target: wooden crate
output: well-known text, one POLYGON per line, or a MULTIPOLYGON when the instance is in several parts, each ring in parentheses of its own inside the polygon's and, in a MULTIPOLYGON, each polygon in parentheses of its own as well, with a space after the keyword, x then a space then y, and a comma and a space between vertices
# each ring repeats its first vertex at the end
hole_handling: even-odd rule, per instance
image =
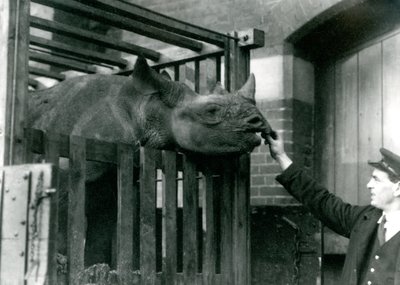
POLYGON ((248 154, 237 157, 209 157, 184 154, 147 148, 136 149, 132 145, 107 143, 78 137, 44 133, 38 130, 29 130, 28 135, 32 151, 43 154, 56 165, 61 157, 69 157, 69 173, 68 222, 68 252, 70 284, 80 284, 76 279, 84 270, 84 255, 85 171, 87 160, 116 164, 117 169, 118 189, 118 215, 115 257, 117 271, 121 284, 186 284, 246 284, 249 255, 248 200, 249 191, 248 154), (157 208, 157 197, 162 201, 161 207, 157 208), (161 216, 161 223, 156 223, 157 215, 161 216), (177 202, 181 196, 183 206, 177 202), (157 262, 162 266, 157 271, 157 262), (179 228, 181 235, 176 234, 179 228), (156 246, 161 243, 161 248, 156 246))

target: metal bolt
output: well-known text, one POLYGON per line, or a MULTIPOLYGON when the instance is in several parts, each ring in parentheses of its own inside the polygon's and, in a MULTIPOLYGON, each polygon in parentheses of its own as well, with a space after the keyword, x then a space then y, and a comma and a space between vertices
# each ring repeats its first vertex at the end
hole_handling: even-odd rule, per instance
POLYGON ((16 199, 15 195, 13 198, 12 196, 12 200, 15 201, 16 199))
POLYGON ((22 258, 24 256, 24 252, 21 252, 20 255, 22 258))
POLYGON ((8 189, 7 188, 5 192, 8 193, 11 191, 8 189))
POLYGON ((29 177, 29 173, 25 173, 27 174, 24 174, 23 179, 27 180, 29 177))
POLYGON ((26 221, 21 221, 21 225, 26 225, 26 221))
POLYGON ((247 36, 246 34, 243 38, 244 41, 247 41, 249 38, 248 34, 247 36))
POLYGON ((46 189, 45 192, 47 194, 51 194, 56 193, 56 189, 52 188, 50 189, 46 189))
POLYGON ((18 237, 19 233, 17 232, 15 232, 14 235, 16 237, 18 237))

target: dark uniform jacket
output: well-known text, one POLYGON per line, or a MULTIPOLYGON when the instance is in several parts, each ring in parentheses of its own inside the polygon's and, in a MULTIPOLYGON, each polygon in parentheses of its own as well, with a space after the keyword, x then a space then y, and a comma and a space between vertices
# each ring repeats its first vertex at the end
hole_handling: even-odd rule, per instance
POLYGON ((372 206, 356 206, 346 203, 331 193, 306 174, 297 165, 293 164, 277 177, 277 181, 283 185, 293 196, 301 202, 319 219, 327 226, 337 233, 350 239, 347 253, 342 273, 342 280, 340 284, 356 285, 361 284, 391 284, 400 285, 400 232, 381 246, 379 244, 377 240, 377 222, 382 214, 382 211, 372 206))

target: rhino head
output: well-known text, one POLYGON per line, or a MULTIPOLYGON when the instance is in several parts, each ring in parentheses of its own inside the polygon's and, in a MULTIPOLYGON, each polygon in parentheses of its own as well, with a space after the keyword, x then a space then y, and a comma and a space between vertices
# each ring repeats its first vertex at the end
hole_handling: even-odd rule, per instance
POLYGON ((256 107, 254 98, 255 88, 255 79, 252 73, 241 89, 232 93, 228 92, 218 83, 210 94, 202 95, 196 93, 183 83, 172 81, 151 69, 143 58, 139 58, 133 71, 131 83, 127 87, 130 91, 132 87, 141 92, 146 99, 138 116, 143 123, 142 128, 144 132, 141 137, 142 144, 146 144, 157 148, 185 150, 207 154, 221 154, 249 152, 261 143, 261 138, 255 133, 260 132, 269 133, 273 132, 267 121, 256 107))

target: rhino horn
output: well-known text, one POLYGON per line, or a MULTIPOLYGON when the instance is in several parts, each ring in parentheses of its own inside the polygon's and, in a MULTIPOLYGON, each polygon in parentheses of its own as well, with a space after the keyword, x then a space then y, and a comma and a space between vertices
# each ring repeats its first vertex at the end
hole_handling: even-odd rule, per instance
POLYGON ((181 100, 183 95, 183 91, 181 85, 167 78, 165 74, 160 74, 153 70, 147 63, 147 62, 143 56, 139 56, 135 64, 134 69, 132 74, 132 78, 135 88, 143 94, 147 95, 154 94, 158 94, 160 98, 167 106, 172 107, 176 106, 177 102, 181 100))
POLYGON ((223 95, 229 94, 229 92, 225 89, 223 87, 220 82, 219 83, 218 81, 212 90, 210 94, 214 94, 223 95))
POLYGON ((245 98, 249 100, 253 103, 255 104, 255 79, 254 74, 250 74, 250 75, 245 84, 238 90, 238 94, 245 98))

